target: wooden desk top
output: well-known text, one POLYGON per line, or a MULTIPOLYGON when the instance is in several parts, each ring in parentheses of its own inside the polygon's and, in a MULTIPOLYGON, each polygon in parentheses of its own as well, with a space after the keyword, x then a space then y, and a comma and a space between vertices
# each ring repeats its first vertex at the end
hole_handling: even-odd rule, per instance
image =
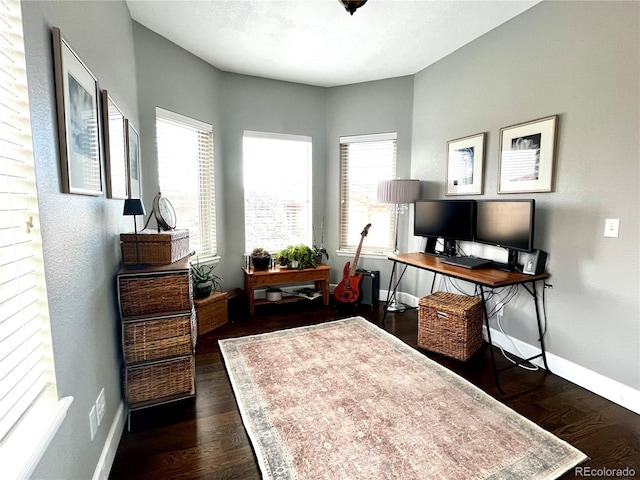
POLYGON ((531 282, 542 279, 546 279, 550 276, 547 272, 536 275, 530 275, 514 272, 510 272, 489 267, 487 268, 469 269, 443 263, 441 257, 422 253, 406 253, 388 256, 389 260, 464 280, 487 287, 500 287, 531 282))

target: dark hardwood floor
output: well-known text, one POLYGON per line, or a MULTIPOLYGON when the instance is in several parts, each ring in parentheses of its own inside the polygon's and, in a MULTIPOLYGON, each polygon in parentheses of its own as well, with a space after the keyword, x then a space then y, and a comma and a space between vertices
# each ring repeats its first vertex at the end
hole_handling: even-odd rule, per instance
MULTIPOLYGON (((246 435, 224 367, 220 360, 217 339, 258 333, 333 320, 359 314, 379 326, 383 315, 382 304, 375 308, 361 306, 356 311, 344 311, 307 303, 276 306, 267 305, 260 307, 255 318, 239 316, 227 324, 199 338, 196 357, 197 385, 197 398, 132 412, 131 430, 123 433, 110 476, 111 479, 235 479, 248 480, 261 478, 250 444, 246 435)), ((515 367, 500 374, 500 379, 505 395, 500 394, 494 384, 488 346, 486 345, 465 364, 427 351, 422 353, 456 372, 513 409, 581 450, 591 459, 581 466, 596 469, 629 467, 635 469, 635 478, 640 478, 640 416, 561 378, 543 371, 531 372, 515 367)), ((416 311, 387 315, 385 329, 411 346, 416 347, 417 328, 416 311)), ((496 357, 500 367, 507 366, 507 362, 496 349, 496 357)), ((580 478, 572 470, 561 478, 580 478)))

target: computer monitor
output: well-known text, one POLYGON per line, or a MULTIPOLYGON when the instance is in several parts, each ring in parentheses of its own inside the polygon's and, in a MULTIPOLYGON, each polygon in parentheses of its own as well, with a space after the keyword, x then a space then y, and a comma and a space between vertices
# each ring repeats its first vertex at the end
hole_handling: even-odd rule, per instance
POLYGON ((475 202, 471 200, 424 200, 415 202, 414 219, 414 235, 432 239, 443 238, 445 243, 444 252, 448 255, 456 255, 455 241, 459 240, 472 241, 474 237, 474 208, 475 202))
POLYGON ((476 200, 475 231, 474 242, 503 247, 509 251, 509 258, 508 265, 510 269, 514 269, 517 262, 518 251, 529 252, 533 250, 534 236, 535 204, 534 199, 520 200, 476 200))

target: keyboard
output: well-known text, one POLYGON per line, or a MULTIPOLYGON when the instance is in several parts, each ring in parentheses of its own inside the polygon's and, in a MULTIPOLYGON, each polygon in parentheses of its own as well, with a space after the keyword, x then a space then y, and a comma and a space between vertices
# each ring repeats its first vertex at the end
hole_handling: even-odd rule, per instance
POLYGON ((441 262, 447 264, 461 267, 470 269, 474 269, 491 266, 492 262, 490 260, 476 257, 448 257, 441 262))

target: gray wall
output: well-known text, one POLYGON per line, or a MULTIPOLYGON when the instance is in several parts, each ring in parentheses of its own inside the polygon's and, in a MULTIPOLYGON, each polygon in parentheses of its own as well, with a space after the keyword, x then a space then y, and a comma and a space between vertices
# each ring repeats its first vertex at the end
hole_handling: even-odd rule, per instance
POLYGON ((313 180, 313 223, 319 228, 325 207, 325 112, 325 92, 323 88, 226 73, 224 81, 224 106, 223 147, 225 170, 223 180, 226 190, 223 207, 227 213, 227 227, 224 233, 227 247, 223 253, 224 261, 224 278, 226 287, 240 287, 243 283, 241 269, 243 255, 245 251, 242 152, 243 130, 312 136, 313 180))
MULTIPOLYGON (((639 49, 638 32, 640 5, 636 2, 543 2, 416 75, 412 159, 412 175, 429 181, 429 196, 435 198, 444 196, 446 141, 487 131, 484 198, 496 198, 499 139, 499 128, 555 114, 559 115, 558 144, 556 162, 556 185, 554 193, 510 195, 505 198, 535 198, 537 203, 536 247, 550 252, 549 272, 554 289, 547 292, 549 323, 547 338, 549 352, 636 389, 640 388, 639 233, 639 49), (605 218, 620 218, 620 238, 603 238, 605 218)), ((505 312, 506 330, 528 343, 537 345, 529 298, 521 295, 505 312)), ((404 286, 416 295, 422 296, 427 274, 412 274, 404 286)))
MULTIPOLYGON (((339 200, 340 164, 339 137, 374 133, 397 132, 397 177, 410 178, 413 98, 413 75, 396 78, 353 85, 330 88, 327 94, 327 188, 326 192, 327 212, 325 234, 326 246, 331 253, 331 262, 334 267, 331 277, 333 282, 338 282, 342 277, 342 268, 346 261, 352 261, 351 256, 336 258, 334 253, 338 247, 339 237, 339 200)), ((361 257, 359 264, 362 268, 381 271, 381 287, 386 288, 389 280, 390 266, 386 258, 369 257, 361 257)), ((402 215, 399 222, 401 230, 408 226, 409 215, 402 215)), ((403 237, 401 250, 405 251, 406 237, 403 237)))
POLYGON ((108 90, 127 117, 137 122, 138 116, 134 51, 130 15, 124 2, 28 2, 22 3, 37 180, 56 374, 60 396, 73 396, 74 400, 61 427, 35 472, 34 478, 88 479, 92 476, 121 399, 120 372, 121 358, 117 308, 115 300, 114 277, 120 262, 117 234, 132 228, 130 221, 122 216, 123 201, 61 193, 51 38, 50 27, 56 26, 100 82, 100 86, 108 90), (94 441, 90 440, 88 414, 102 387, 105 388, 107 411, 94 441))
MULTIPOLYGON (((160 191, 158 178, 156 141, 155 108, 160 107, 212 125, 214 134, 214 156, 215 160, 217 235, 219 252, 225 252, 226 241, 225 212, 220 206, 224 204, 226 185, 221 179, 225 168, 222 161, 221 123, 222 101, 223 95, 221 91, 223 73, 215 68, 136 22, 133 22, 133 29, 137 67, 136 77, 139 85, 139 97, 142 177, 143 189, 143 199, 149 215, 153 207, 153 198, 160 191)), ((190 228, 178 218, 177 228, 190 228)), ((156 228, 155 218, 149 222, 149 228, 156 228)))

